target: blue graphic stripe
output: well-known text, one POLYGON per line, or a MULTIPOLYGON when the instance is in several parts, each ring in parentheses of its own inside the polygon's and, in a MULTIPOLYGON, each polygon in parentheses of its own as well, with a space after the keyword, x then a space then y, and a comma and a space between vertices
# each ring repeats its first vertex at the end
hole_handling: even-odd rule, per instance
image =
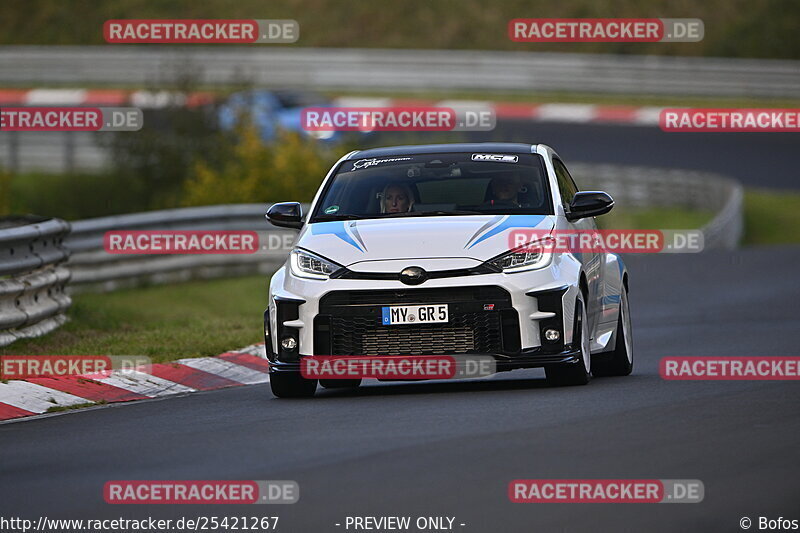
POLYGON ((496 215, 492 219, 488 221, 475 232, 470 238, 465 246, 466 249, 473 241, 475 239, 483 232, 494 225, 498 223, 503 219, 503 215, 496 215))
POLYGON ((332 221, 316 223, 311 225, 311 233, 314 235, 319 235, 332 234, 358 249, 358 250, 362 252, 364 251, 360 245, 347 233, 345 226, 345 221, 332 221))
POLYGON ((382 322, 385 326, 386 325, 390 324, 390 307, 382 307, 382 322))
POLYGON ((469 244, 468 249, 473 247, 483 241, 508 229, 515 228, 534 228, 540 224, 545 219, 545 215, 510 215, 506 220, 492 228, 470 245, 469 244))

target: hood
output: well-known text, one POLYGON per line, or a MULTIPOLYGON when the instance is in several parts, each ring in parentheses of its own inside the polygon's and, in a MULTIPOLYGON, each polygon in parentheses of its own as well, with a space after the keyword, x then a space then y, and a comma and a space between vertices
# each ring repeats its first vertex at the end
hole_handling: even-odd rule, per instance
POLYGON ((463 216, 416 217, 321 222, 307 225, 298 237, 297 246, 301 247, 348 267, 359 265, 356 270, 372 271, 376 269, 374 262, 389 262, 401 260, 416 260, 415 265, 438 270, 434 264, 439 260, 448 259, 446 268, 469 268, 510 250, 511 231, 522 229, 535 229, 541 231, 551 231, 554 226, 554 217, 546 215, 469 215, 463 216), (419 264, 421 259, 425 259, 428 266, 419 264))

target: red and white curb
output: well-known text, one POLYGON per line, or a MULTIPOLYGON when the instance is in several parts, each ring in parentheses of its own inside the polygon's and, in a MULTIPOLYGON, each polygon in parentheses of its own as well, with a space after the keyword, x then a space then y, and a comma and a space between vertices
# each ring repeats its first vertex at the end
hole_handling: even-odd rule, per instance
MULTIPOLYGON (((338 97, 331 103, 338 107, 379 107, 430 106, 460 108, 483 108, 494 111, 498 119, 524 119, 536 121, 638 125, 657 126, 662 107, 578 104, 536 104, 466 100, 397 99, 374 97, 338 97)), ((108 89, 0 89, 0 105, 41 106, 130 106, 142 108, 162 108, 172 104, 194 107, 212 103, 216 98, 213 93, 199 92, 186 94, 166 91, 155 92, 108 89)))
POLYGON ((194 107, 212 103, 215 99, 215 94, 206 92, 196 92, 187 94, 168 91, 156 91, 109 89, 0 89, 0 105, 39 106, 131 106, 141 108, 161 108, 171 105, 179 105, 189 107, 194 107))
POLYGON ((435 100, 358 97, 341 97, 334 100, 334 105, 340 107, 386 107, 429 106, 472 109, 479 108, 494 111, 496 119, 510 119, 558 122, 617 124, 651 126, 659 126, 659 115, 665 107, 611 105, 601 105, 564 103, 536 104, 486 101, 478 100, 435 100))
POLYGON ((0 421, 37 415, 46 413, 54 408, 88 404, 124 402, 269 382, 268 365, 263 344, 255 344, 239 350, 223 353, 216 357, 191 358, 150 365, 137 370, 111 371, 99 373, 60 377, 41 377, 24 380, 13 380, 0 384, 0 421))

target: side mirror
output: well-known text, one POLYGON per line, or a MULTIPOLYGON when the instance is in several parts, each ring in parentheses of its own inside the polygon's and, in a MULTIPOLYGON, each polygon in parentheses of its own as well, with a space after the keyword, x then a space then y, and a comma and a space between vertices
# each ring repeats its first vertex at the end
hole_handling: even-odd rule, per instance
POLYGON ((568 220, 573 221, 588 217, 598 216, 609 212, 614 207, 614 201, 608 193, 597 191, 588 191, 586 192, 579 192, 575 194, 569 206, 569 209, 565 216, 568 220))
POLYGON ((272 205, 267 212, 266 217, 270 223, 276 226, 297 229, 301 228, 303 224, 302 219, 302 209, 300 203, 296 202, 283 202, 272 205))

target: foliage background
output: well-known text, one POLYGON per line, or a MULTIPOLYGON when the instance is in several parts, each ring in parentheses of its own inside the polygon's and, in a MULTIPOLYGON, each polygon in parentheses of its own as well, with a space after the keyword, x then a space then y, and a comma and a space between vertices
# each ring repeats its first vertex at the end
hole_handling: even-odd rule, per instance
POLYGON ((102 29, 104 21, 117 18, 162 19, 222 18, 227 19, 296 19, 302 28, 297 46, 334 47, 466 49, 583 52, 668 55, 773 58, 800 58, 800 40, 796 37, 800 22, 800 2, 793 0, 564 0, 557 2, 547 0, 389 0, 379 3, 356 0, 206 0, 200 2, 193 0, 4 0, 0 5, 0 44, 104 44, 102 29), (705 39, 699 43, 579 43, 541 44, 511 42, 507 35, 508 20, 515 18, 547 18, 551 17, 701 18, 705 24, 705 39))

